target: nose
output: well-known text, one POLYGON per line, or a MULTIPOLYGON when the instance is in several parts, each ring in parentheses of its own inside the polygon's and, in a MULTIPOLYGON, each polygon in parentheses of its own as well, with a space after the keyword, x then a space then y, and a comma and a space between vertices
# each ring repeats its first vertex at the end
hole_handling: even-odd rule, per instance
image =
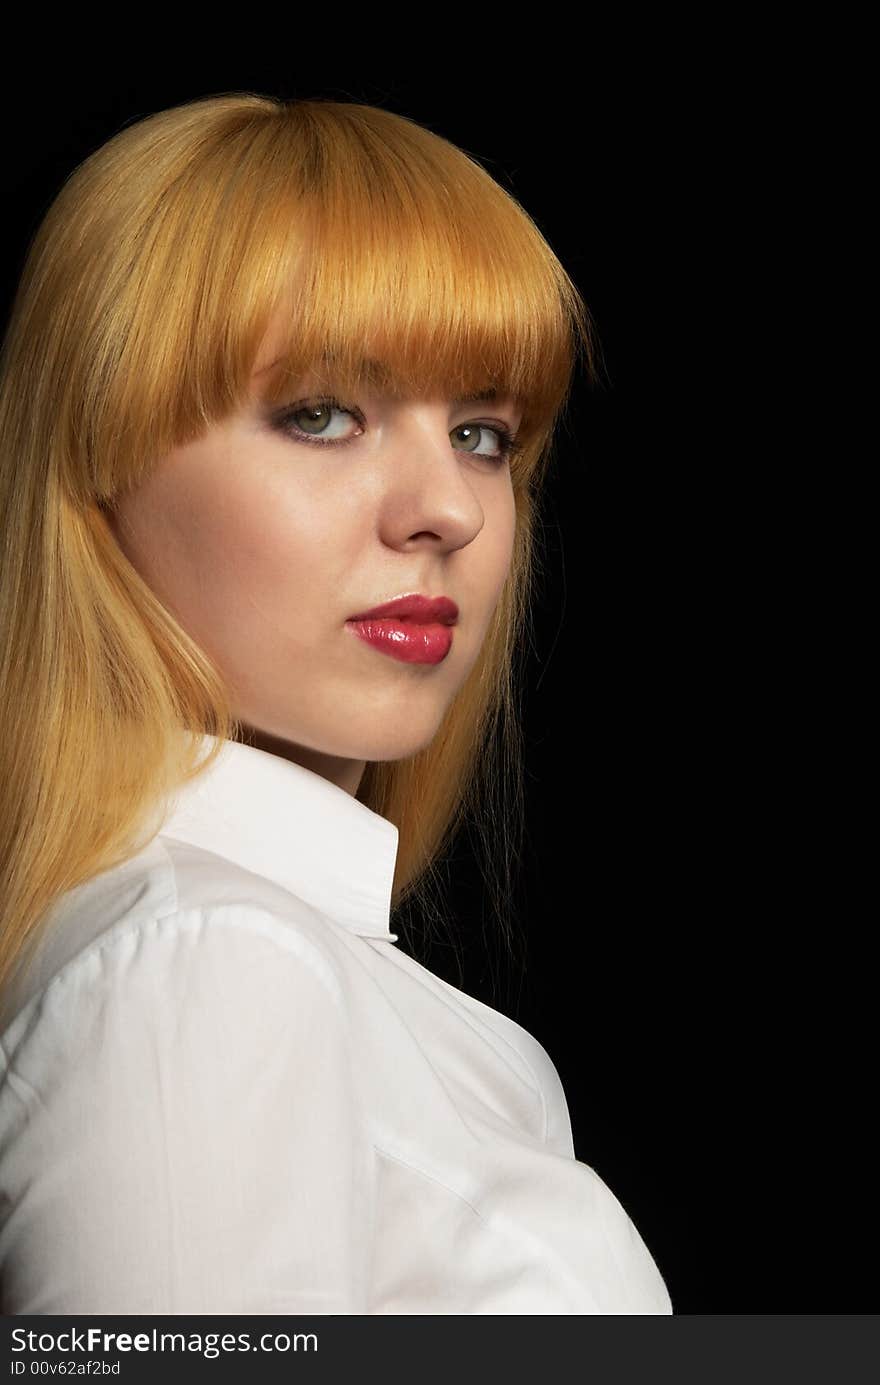
POLYGON ((460 548, 473 541, 486 522, 487 482, 491 480, 493 463, 478 459, 471 463, 452 445, 448 416, 448 402, 432 405, 412 405, 401 409, 389 429, 387 439, 383 513, 385 523, 396 544, 426 538, 447 548, 460 548))

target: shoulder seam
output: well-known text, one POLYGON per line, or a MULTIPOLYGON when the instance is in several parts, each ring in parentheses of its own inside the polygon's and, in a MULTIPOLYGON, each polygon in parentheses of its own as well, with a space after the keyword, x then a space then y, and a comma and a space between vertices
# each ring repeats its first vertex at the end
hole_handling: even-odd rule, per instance
MULTIPOLYGON (((142 933, 148 928, 164 926, 170 931, 190 917, 201 917, 208 912, 231 916, 226 922, 239 923, 247 928, 249 920, 245 914, 269 920, 283 930, 290 931, 289 921, 262 904, 245 905, 221 902, 183 907, 164 914, 150 914, 136 920, 123 920, 111 926, 107 935, 93 939, 86 947, 67 960, 30 999, 25 1007, 33 1005, 68 978, 92 957, 111 950, 138 933, 142 933)), ((283 949, 298 952, 301 957, 305 949, 321 966, 310 968, 337 1002, 341 999, 341 989, 338 980, 330 970, 330 959, 324 956, 310 937, 291 935, 299 938, 302 947, 283 949), (326 985, 328 976, 333 979, 326 985)), ((4 1032, 6 1034, 18 1015, 12 1017, 4 1032)), ((265 929, 259 929, 263 937, 269 936, 265 929)), ((315 912, 303 901, 305 909, 315 912)))

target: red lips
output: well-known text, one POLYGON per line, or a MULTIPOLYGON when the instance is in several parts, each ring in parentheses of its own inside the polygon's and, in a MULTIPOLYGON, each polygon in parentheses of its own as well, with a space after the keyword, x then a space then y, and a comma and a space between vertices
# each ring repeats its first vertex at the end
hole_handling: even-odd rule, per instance
POLYGON ((351 617, 351 621, 394 617, 399 620, 422 624, 431 624, 435 623, 451 625, 457 621, 459 612, 455 602, 444 596, 432 598, 419 594, 407 594, 351 617))

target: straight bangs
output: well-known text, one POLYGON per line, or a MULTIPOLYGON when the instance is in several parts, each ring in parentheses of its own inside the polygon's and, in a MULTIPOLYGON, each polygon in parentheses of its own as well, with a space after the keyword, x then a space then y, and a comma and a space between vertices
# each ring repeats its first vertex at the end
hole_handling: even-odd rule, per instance
MULTIPOLYGON (((103 497, 142 478, 155 458, 258 397, 271 406, 285 403, 306 373, 321 387, 353 397, 366 388, 397 396, 438 395, 457 400, 488 390, 515 398, 522 410, 519 451, 510 464, 515 485, 528 480, 567 395, 577 359, 593 374, 593 333, 586 305, 529 215, 471 156, 406 118, 368 106, 322 101, 276 103, 262 98, 251 107, 239 101, 203 138, 198 158, 177 170, 147 225, 132 224, 128 279, 109 314, 125 337, 113 346, 114 378, 100 371, 104 420, 94 451, 96 488, 103 497), (124 322, 126 294, 131 293, 130 323, 124 322)), ((162 114, 141 123, 143 136, 154 122, 161 138, 162 114)), ((142 137, 140 153, 146 166, 152 142, 142 137)))
POLYGON ((593 356, 589 316, 573 285, 527 214, 476 162, 426 130, 371 108, 316 103, 299 122, 293 109, 285 137, 298 143, 284 155, 295 183, 272 217, 279 262, 287 261, 287 285, 279 285, 274 311, 281 328, 271 359, 261 371, 263 398, 275 405, 285 401, 300 378, 312 374, 321 386, 354 395, 367 388, 398 397, 435 394, 454 400, 487 390, 515 398, 524 411, 519 436, 527 442, 548 430, 564 403, 579 355, 590 374, 593 356))

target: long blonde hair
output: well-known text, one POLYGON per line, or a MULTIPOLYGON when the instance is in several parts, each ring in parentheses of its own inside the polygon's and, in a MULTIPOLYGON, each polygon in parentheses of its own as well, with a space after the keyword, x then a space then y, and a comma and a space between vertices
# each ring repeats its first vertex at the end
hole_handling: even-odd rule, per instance
POLYGON ((503 933, 510 933, 503 886, 522 838, 521 737, 515 678, 535 569, 537 504, 577 362, 595 379, 595 333, 586 304, 533 220, 472 156, 406 117, 367 105, 319 99, 282 101, 246 91, 190 101, 124 127, 73 170, 51 205, 30 244, 0 354, 0 986, 3 993, 62 893, 140 851, 158 832, 171 794, 214 762, 224 740, 241 738, 222 673, 164 607, 121 552, 107 519, 115 497, 147 476, 154 461, 246 403, 254 363, 269 322, 281 311, 290 325, 286 347, 270 373, 268 396, 278 402, 292 379, 326 361, 334 384, 356 392, 370 359, 388 365, 389 387, 457 396, 490 379, 525 402, 519 452, 511 464, 517 519, 514 558, 482 650, 430 745, 407 760, 368 763, 357 797, 400 829, 391 910, 415 899, 428 915, 436 906, 436 863, 455 830, 467 819, 481 833, 503 933), (207 758, 198 759, 203 735, 219 738, 207 758))

